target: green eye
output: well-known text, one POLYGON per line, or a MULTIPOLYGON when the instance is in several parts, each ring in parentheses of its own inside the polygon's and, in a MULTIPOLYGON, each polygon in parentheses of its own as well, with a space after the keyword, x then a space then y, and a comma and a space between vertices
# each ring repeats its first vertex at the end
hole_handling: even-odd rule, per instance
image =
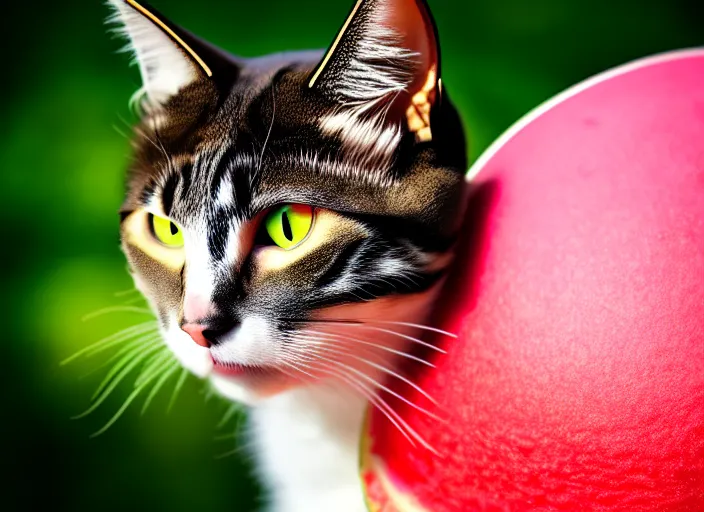
POLYGON ((150 214, 150 221, 152 230, 155 237, 164 245, 173 248, 178 248, 183 246, 184 244, 183 234, 180 228, 173 222, 166 218, 157 216, 150 214))
POLYGON ((280 207, 270 213, 265 220, 266 231, 276 245, 284 249, 292 249, 303 241, 310 231, 313 221, 313 210, 311 206, 299 204, 293 204, 280 207))

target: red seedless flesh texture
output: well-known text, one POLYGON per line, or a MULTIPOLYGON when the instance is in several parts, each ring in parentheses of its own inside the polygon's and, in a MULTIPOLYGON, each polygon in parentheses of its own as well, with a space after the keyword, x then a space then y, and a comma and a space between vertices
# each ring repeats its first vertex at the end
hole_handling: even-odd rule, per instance
POLYGON ((596 80, 534 118, 482 164, 468 212, 457 273, 451 278, 437 326, 459 334, 459 340, 437 339, 449 353, 432 359, 438 368, 417 374, 418 384, 441 403, 437 407, 400 381, 394 384, 411 400, 448 419, 438 422, 409 406, 393 402, 403 417, 442 457, 419 446, 415 450, 377 410, 372 414, 370 433, 372 455, 383 461, 398 489, 413 496, 425 509, 435 512, 465 512, 494 510, 703 512, 704 508, 704 51, 694 51, 641 61, 596 80))

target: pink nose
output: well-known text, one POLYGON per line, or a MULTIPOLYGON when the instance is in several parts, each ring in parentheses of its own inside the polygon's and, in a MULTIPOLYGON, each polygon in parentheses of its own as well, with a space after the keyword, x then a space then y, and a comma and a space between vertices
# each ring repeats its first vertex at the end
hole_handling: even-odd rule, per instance
POLYGON ((181 329, 190 335, 194 342, 203 347, 208 348, 212 345, 204 335, 204 332, 207 328, 207 326, 199 323, 187 323, 183 325, 182 324, 181 329))

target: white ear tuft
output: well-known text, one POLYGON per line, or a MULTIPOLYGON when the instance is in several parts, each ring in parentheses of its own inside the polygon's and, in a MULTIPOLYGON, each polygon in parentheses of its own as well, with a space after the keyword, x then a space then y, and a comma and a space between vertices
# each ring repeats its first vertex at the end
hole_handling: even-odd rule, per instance
POLYGON ((197 80, 203 71, 209 76, 211 71, 170 25, 151 10, 133 0, 108 0, 108 4, 114 9, 114 15, 107 21, 119 25, 115 32, 129 39, 130 43, 124 50, 132 52, 140 68, 143 84, 133 99, 142 100, 142 105, 148 109, 157 108, 162 105, 183 88, 197 80))
POLYGON ((333 112, 321 118, 319 126, 323 133, 339 137, 350 158, 363 161, 371 167, 385 168, 391 165, 396 150, 403 137, 404 129, 414 134, 417 142, 432 141, 431 112, 439 93, 439 48, 434 23, 425 0, 358 0, 334 42, 311 76, 308 86, 332 100, 336 106, 333 112))
POLYGON ((416 65, 418 54, 400 46, 402 39, 394 30, 379 24, 370 26, 359 38, 351 53, 346 72, 341 74, 339 81, 336 85, 336 92, 345 106, 373 107, 377 102, 406 90, 414 78, 413 71, 416 65))
POLYGON ((383 2, 366 2, 358 0, 342 30, 311 79, 309 85, 313 88, 324 73, 329 75, 322 80, 328 84, 321 84, 323 88, 332 85, 334 95, 343 105, 360 107, 364 110, 371 108, 380 101, 406 90, 414 78, 414 71, 418 64, 419 53, 404 47, 402 35, 393 27, 383 22, 393 15, 388 12, 388 6, 383 2))

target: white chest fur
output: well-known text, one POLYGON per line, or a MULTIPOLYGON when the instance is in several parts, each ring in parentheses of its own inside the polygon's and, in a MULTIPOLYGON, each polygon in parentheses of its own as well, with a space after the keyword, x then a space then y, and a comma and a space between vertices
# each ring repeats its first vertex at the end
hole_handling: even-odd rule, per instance
POLYGON ((359 439, 366 403, 364 399, 338 387, 313 386, 291 391, 274 397, 253 408, 250 418, 256 455, 262 478, 270 487, 272 493, 269 508, 273 512, 366 512, 363 500, 361 485, 358 475, 358 453, 359 439))

